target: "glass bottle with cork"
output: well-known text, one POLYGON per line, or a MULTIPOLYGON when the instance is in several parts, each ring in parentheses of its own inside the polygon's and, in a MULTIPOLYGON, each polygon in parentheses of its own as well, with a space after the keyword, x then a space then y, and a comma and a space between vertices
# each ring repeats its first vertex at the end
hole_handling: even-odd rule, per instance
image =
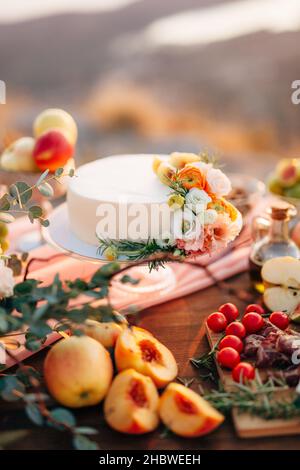
POLYGON ((289 222, 291 218, 295 216, 297 212, 295 207, 288 203, 283 201, 277 201, 273 203, 268 211, 269 219, 262 217, 258 217, 254 219, 252 233, 254 241, 250 254, 249 263, 249 270, 251 281, 254 287, 258 292, 262 293, 264 288, 261 276, 261 271, 263 264, 269 259, 284 256, 290 256, 296 258, 300 258, 300 252, 297 246, 289 236, 289 222))

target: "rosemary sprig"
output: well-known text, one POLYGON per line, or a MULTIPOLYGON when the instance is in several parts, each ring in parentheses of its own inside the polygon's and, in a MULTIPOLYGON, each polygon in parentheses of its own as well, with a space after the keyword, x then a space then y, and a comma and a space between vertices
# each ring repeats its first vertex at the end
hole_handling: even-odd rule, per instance
POLYGON ((204 376, 201 377, 203 378, 209 378, 213 380, 214 382, 218 382, 218 375, 215 362, 215 355, 218 348, 220 342, 224 335, 222 335, 218 340, 213 347, 209 352, 204 354, 197 358, 191 358, 190 360, 191 364, 197 368, 203 368, 207 370, 208 372, 209 373, 204 376))
MULTIPOLYGON (((161 247, 153 238, 145 242, 141 242, 129 240, 121 240, 99 239, 99 246, 97 252, 101 255, 106 254, 108 249, 117 260, 124 257, 126 261, 139 261, 144 260, 148 263, 150 271, 160 267, 164 267, 167 262, 172 261, 180 261, 181 252, 178 249, 178 254, 173 253, 171 246, 161 247)), ((176 247, 174 247, 176 251, 176 247)))
POLYGON ((235 383, 230 390, 224 390, 224 388, 205 394, 205 398, 217 409, 222 413, 226 414, 235 409, 240 413, 247 413, 258 416, 268 420, 273 419, 288 419, 300 416, 300 398, 296 392, 291 391, 287 385, 281 381, 279 382, 271 378, 263 384, 257 375, 255 382, 251 386, 235 383), (279 392, 285 392, 289 390, 291 394, 285 395, 279 392))
POLYGON ((169 186, 172 190, 171 194, 176 193, 174 194, 178 194, 184 197, 184 199, 188 192, 188 190, 183 185, 183 180, 179 180, 177 177, 177 171, 176 173, 173 178, 174 179, 169 179, 169 186))

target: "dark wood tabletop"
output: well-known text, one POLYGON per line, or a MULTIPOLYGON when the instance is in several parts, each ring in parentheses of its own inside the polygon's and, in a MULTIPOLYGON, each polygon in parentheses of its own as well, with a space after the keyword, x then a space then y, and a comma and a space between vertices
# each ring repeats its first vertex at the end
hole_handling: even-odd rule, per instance
MULTIPOLYGON (((208 351, 208 346, 204 329, 204 321, 207 315, 213 311, 222 303, 235 300, 217 286, 213 286, 180 299, 165 303, 145 310, 139 318, 139 325, 148 329, 173 351, 179 365, 179 376, 184 377, 198 377, 198 370, 191 366, 188 359, 208 351)), ((299 436, 251 439, 241 439, 237 437, 230 418, 218 429, 210 435, 194 439, 184 439, 171 434, 164 433, 162 426, 152 433, 142 436, 135 436, 123 435, 110 429, 104 422, 101 405, 79 410, 75 412, 79 426, 87 425, 96 427, 100 433, 92 438, 99 443, 100 448, 104 450, 111 450, 115 449, 128 450, 138 449, 145 450, 171 450, 178 449, 185 450, 256 449, 300 449, 299 436)), ((29 431, 24 437, 8 447, 10 449, 71 449, 71 444, 69 435, 47 428, 40 428, 34 425, 27 419, 23 410, 13 405, 2 403, 0 407, 0 430, 24 429, 29 431)), ((244 273, 227 281, 227 283, 236 288, 249 288, 248 274, 244 273)), ((41 370, 46 351, 42 351, 25 362, 41 370)), ((196 380, 192 386, 196 391, 199 386, 196 380)), ((237 302, 237 306, 243 307, 243 302, 237 302)))

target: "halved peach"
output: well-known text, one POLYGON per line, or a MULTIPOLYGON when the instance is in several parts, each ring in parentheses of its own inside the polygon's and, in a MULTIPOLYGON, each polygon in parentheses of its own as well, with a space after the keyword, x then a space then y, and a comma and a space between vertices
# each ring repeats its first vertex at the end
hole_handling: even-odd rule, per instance
POLYGON ((100 343, 106 348, 114 347, 118 337, 123 330, 126 326, 126 323, 106 322, 100 322, 91 319, 87 319, 83 325, 83 330, 85 335, 91 337, 100 343))
POLYGON ((159 411, 160 418, 167 427, 174 433, 184 437, 196 437, 208 434, 218 427, 224 421, 224 416, 215 409, 204 399, 199 395, 190 389, 178 383, 170 383, 160 398, 159 411))
POLYGON ((157 390, 151 378, 143 375, 133 369, 127 369, 116 376, 109 390, 104 403, 104 415, 107 422, 112 428, 120 432, 131 434, 142 434, 153 431, 157 427, 159 423, 158 409, 159 397, 157 390))
POLYGON ((129 368, 132 368, 145 375, 149 376, 159 388, 164 387, 176 377, 178 373, 178 369, 176 361, 170 350, 160 342, 149 332, 140 328, 132 327, 134 328, 126 328, 119 336, 116 343, 115 352, 115 357, 116 365, 119 371, 129 368))

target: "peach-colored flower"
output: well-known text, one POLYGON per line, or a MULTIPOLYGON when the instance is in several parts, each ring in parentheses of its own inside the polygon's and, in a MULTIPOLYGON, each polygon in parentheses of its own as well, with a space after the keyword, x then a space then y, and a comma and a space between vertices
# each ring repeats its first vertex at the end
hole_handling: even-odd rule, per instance
POLYGON ((207 183, 211 191, 211 193, 215 194, 217 197, 221 197, 227 195, 231 190, 231 183, 227 176, 223 173, 220 169, 210 168, 207 173, 206 176, 207 183))
POLYGON ((219 213, 216 222, 212 225, 213 231, 213 236, 217 243, 226 244, 234 239, 238 234, 240 230, 237 224, 232 223, 231 219, 227 213, 219 213))

